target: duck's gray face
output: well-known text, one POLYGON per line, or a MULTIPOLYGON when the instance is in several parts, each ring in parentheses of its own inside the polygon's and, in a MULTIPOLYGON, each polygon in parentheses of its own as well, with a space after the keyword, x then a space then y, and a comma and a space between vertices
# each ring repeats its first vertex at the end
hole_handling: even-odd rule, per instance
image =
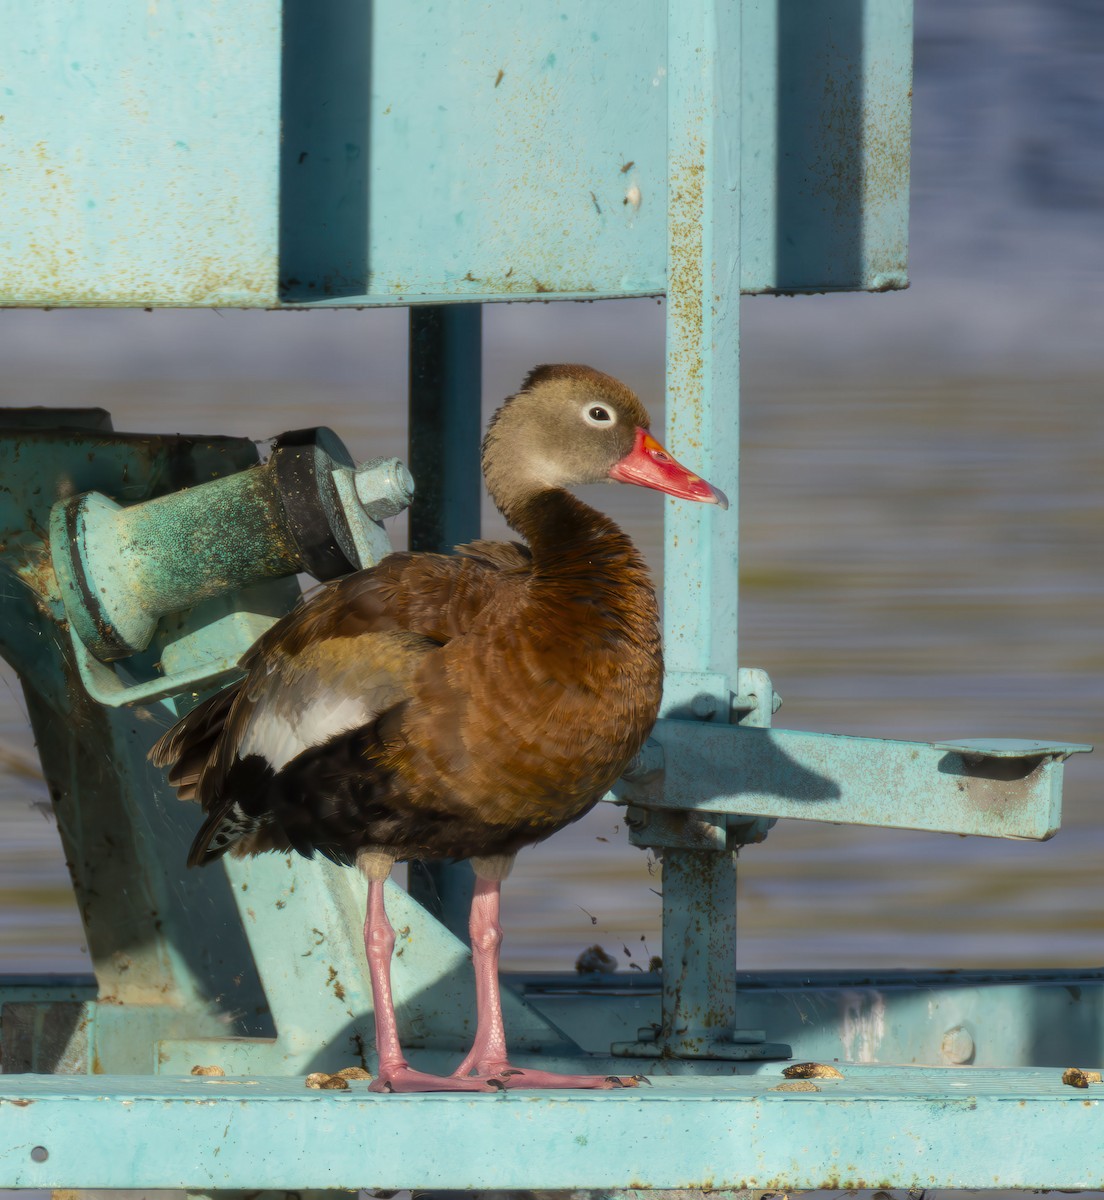
POLYGON ((546 487, 565 487, 611 481, 647 486, 674 496, 727 507, 725 495, 671 457, 649 431, 650 417, 634 393, 618 380, 586 367, 566 365, 539 368, 530 375, 523 390, 499 410, 484 443, 484 468, 494 493, 496 479, 507 480, 518 490, 546 487))

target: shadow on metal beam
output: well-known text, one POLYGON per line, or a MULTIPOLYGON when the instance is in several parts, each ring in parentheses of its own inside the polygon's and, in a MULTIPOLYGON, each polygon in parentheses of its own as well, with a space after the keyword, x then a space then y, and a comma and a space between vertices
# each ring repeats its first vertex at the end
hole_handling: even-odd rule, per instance
POLYGON ((356 0, 330 0, 320 5, 307 0, 285 0, 283 25, 279 242, 279 289, 283 302, 315 301, 331 297, 362 295, 368 290, 368 225, 369 119, 372 6, 356 0))
POLYGON ((775 291, 808 290, 811 280, 828 291, 863 286, 863 146, 864 0, 778 0, 777 182, 775 291))

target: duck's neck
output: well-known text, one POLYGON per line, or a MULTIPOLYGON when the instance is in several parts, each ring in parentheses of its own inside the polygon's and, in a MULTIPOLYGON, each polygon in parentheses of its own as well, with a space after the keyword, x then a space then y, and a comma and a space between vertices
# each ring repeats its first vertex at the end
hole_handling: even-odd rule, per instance
POLYGON ((539 583, 554 587, 559 583, 571 589, 583 590, 589 580, 593 586, 608 580, 628 589, 645 588, 649 594, 653 593, 650 576, 642 558, 629 538, 611 519, 563 489, 550 488, 532 494, 508 509, 505 514, 511 526, 525 537, 533 554, 533 578, 539 583))

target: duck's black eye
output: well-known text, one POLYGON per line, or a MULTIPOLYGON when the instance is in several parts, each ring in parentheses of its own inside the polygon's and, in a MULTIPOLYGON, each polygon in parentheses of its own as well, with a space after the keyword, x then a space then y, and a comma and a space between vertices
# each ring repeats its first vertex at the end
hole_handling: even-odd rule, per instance
POLYGON ((596 426, 616 425, 617 420, 616 413, 607 406, 600 404, 591 403, 582 407, 581 414, 587 423, 596 426))

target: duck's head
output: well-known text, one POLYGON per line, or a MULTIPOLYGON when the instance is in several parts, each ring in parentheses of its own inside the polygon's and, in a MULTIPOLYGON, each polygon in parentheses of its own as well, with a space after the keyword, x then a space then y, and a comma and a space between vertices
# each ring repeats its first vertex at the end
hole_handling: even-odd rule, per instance
POLYGON ((680 498, 727 507, 725 494, 676 461, 651 434, 649 415, 635 394, 624 383, 585 365, 563 364, 536 367, 527 377, 521 390, 505 402, 492 419, 482 446, 483 471, 493 499, 504 513, 543 490, 604 482, 623 482, 649 487, 680 498))

